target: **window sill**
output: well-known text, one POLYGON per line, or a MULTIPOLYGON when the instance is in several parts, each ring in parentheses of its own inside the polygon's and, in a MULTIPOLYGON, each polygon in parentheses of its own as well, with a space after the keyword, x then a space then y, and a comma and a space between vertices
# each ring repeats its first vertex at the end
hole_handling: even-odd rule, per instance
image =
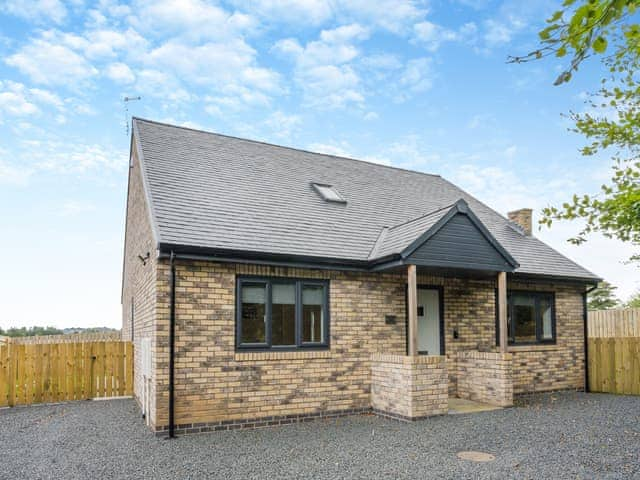
POLYGON ((532 344, 530 345, 518 345, 508 346, 507 351, 517 353, 517 352, 544 351, 551 351, 561 349, 557 344, 532 344))
POLYGON ((294 351, 270 351, 248 352, 236 352, 234 355, 234 361, 269 361, 288 360, 307 359, 330 358, 331 354, 330 350, 298 350, 294 351))

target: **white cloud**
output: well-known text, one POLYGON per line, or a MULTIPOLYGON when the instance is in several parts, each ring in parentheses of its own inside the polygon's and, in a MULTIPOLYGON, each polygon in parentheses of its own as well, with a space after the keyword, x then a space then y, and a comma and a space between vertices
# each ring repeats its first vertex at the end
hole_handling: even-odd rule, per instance
POLYGON ((474 42, 477 32, 477 25, 473 22, 465 23, 456 30, 452 30, 429 21, 425 21, 414 24, 413 42, 424 45, 427 50, 432 51, 438 50, 441 45, 446 42, 474 42))
POLYGON ((365 40, 369 35, 369 30, 358 24, 352 24, 348 25, 344 25, 330 30, 321 30, 320 39, 324 42, 331 44, 342 44, 354 40, 365 40))
POLYGON ((129 84, 134 82, 136 77, 130 68, 126 64, 119 62, 115 62, 107 66, 105 72, 106 76, 115 82, 121 84, 129 84))
POLYGON ((45 90, 37 88, 30 88, 29 91, 29 95, 37 101, 41 103, 53 106, 59 109, 63 109, 63 102, 58 95, 52 92, 45 90))
POLYGON ((421 19, 428 13, 425 1, 415 0, 379 0, 375 1, 367 0, 352 0, 341 4, 342 11, 337 12, 337 18, 343 16, 354 21, 373 25, 397 34, 401 34, 408 30, 412 24, 421 19))
POLYGON ((23 166, 11 164, 1 159, 0 160, 0 184, 5 184, 23 186, 27 184, 28 180, 32 173, 32 170, 23 166))
MULTIPOLYGON (((47 39, 58 36, 45 33, 41 38, 34 39, 15 53, 6 58, 5 62, 9 65, 17 68, 24 74, 30 77, 34 82, 49 85, 73 85, 93 77, 98 73, 97 69, 87 62, 85 58, 74 51, 66 45, 47 39)), ((64 39, 64 43, 70 43, 78 47, 82 46, 82 39, 70 36, 64 39)))
POLYGON ((183 88, 179 82, 174 76, 159 70, 151 69, 143 69, 136 72, 137 80, 135 86, 135 90, 139 92, 153 97, 162 99, 165 102, 172 104, 194 101, 197 97, 183 88))
POLYGON ((249 14, 258 16, 272 23, 289 23, 298 28, 321 25, 330 23, 337 24, 359 23, 369 25, 374 28, 390 31, 397 34, 402 34, 409 30, 412 24, 421 19, 427 14, 426 1, 420 0, 354 0, 346 1, 324 0, 307 0, 303 1, 289 0, 255 0, 251 2, 244 2, 237 0, 233 2, 240 8, 245 8, 249 14))
POLYGON ((349 158, 354 158, 354 156, 350 153, 349 149, 352 148, 345 142, 338 142, 336 143, 313 143, 309 144, 308 149, 310 151, 330 155, 349 158))
POLYGON ((379 70, 386 71, 400 69, 403 65, 400 59, 396 55, 387 53, 382 53, 380 54, 376 54, 365 57, 361 60, 363 65, 374 70, 379 70))
POLYGON ((141 0, 134 3, 133 14, 128 19, 134 27, 151 35, 158 36, 174 35, 181 38, 194 40, 211 39, 226 39, 239 32, 251 29, 255 24, 252 18, 248 15, 240 13, 230 13, 218 6, 199 0, 141 0))
MULTIPOLYGON (((256 0, 251 2, 251 13, 267 19, 274 20, 281 22, 298 24, 302 20, 308 25, 317 26, 327 21, 332 17, 333 13, 331 2, 327 0, 307 0, 303 1, 295 0, 256 0)), ((245 2, 237 1, 236 3, 239 7, 246 6, 245 2)))
POLYGON ((409 60, 400 78, 399 82, 402 87, 408 89, 413 92, 422 92, 431 88, 433 81, 432 59, 424 57, 409 60))
POLYGON ((4 91, 0 93, 0 113, 6 113, 11 115, 22 116, 31 115, 39 112, 38 108, 35 104, 30 102, 20 93, 12 91, 4 91))
POLYGON ((0 11, 37 23, 43 23, 51 21, 57 24, 63 23, 67 15, 67 11, 63 3, 58 0, 5 0, 0 5, 0 11))
POLYGON ((178 78, 182 79, 187 83, 206 85, 212 90, 231 85, 238 84, 268 92, 276 92, 279 88, 279 75, 275 72, 255 65, 256 51, 240 38, 222 43, 207 43, 196 46, 192 46, 176 41, 170 41, 151 51, 146 57, 146 63, 156 69, 166 73, 171 72, 178 78))
POLYGON ((121 31, 106 29, 91 30, 85 33, 85 38, 87 42, 82 44, 84 53, 89 59, 106 58, 112 58, 118 56, 120 52, 126 51, 133 52, 143 52, 147 47, 147 42, 138 32, 131 28, 126 29, 128 30, 121 31))
POLYGON ((295 63, 295 81, 304 94, 306 105, 321 108, 340 108, 354 104, 358 105, 364 103, 364 93, 360 84, 360 77, 351 63, 359 56, 360 52, 354 43, 366 39, 370 33, 367 29, 356 24, 342 26, 332 30, 322 30, 318 40, 310 41, 303 47, 294 39, 283 39, 274 45, 273 50, 282 54, 292 57, 295 63))
POLYGON ((287 114, 281 111, 275 111, 264 121, 264 126, 272 132, 275 137, 282 139, 288 139, 298 128, 302 122, 300 115, 291 114, 287 114))
POLYGON ((25 116, 37 114, 41 112, 41 107, 53 107, 60 111, 64 109, 63 101, 55 93, 45 90, 37 88, 28 88, 22 83, 10 81, 0 82, 0 114, 16 116, 25 116))
POLYGON ((95 205, 81 201, 75 200, 68 200, 61 206, 58 212, 60 216, 75 216, 94 211, 96 209, 95 205))
POLYGON ((484 39, 488 46, 490 47, 499 45, 509 43, 516 30, 512 24, 502 21, 491 19, 484 22, 484 26, 485 30, 484 35, 484 39))
POLYGON ((96 144, 86 144, 67 140, 57 139, 55 140, 28 140, 23 143, 22 152, 20 156, 25 164, 35 172, 45 171, 65 175, 71 174, 78 175, 98 172, 102 175, 111 172, 120 174, 126 170, 128 156, 126 152, 96 144))

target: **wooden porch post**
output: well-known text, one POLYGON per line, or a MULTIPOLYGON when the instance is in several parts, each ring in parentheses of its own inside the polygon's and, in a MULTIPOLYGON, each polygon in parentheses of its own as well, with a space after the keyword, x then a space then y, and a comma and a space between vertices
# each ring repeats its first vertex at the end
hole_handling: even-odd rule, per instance
POLYGON ((506 353, 507 351, 508 334, 507 319, 507 289, 506 272, 498 272, 498 308, 499 330, 500 336, 499 334, 500 353, 506 353))
POLYGON ((407 304, 408 312, 408 352, 410 356, 414 356, 418 354, 417 335, 418 324, 417 317, 417 288, 416 265, 408 265, 407 271, 408 277, 408 300, 407 304))

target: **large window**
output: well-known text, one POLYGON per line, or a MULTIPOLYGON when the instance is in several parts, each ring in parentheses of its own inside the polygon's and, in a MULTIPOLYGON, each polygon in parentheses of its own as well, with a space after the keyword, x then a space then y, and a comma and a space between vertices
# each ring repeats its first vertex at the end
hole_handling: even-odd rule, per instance
POLYGON ((273 349, 320 348, 328 346, 328 281, 274 278, 239 277, 237 284, 237 337, 236 344, 239 349, 273 349))
MULTIPOLYGON (((508 320, 508 340, 510 345, 545 343, 555 343, 556 333, 555 308, 555 298, 553 293, 528 291, 508 291, 508 320)), ((497 317, 497 292, 496 294, 496 344, 499 344, 499 325, 497 317)))

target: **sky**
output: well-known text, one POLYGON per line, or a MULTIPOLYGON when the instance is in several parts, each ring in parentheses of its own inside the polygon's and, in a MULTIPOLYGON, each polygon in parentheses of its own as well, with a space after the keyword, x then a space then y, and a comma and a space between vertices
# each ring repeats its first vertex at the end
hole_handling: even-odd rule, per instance
MULTIPOLYGON (((569 84, 555 88, 552 82, 565 65, 556 58, 521 65, 507 64, 508 55, 527 53, 536 47, 537 33, 558 4, 554 1, 480 0, 437 1, 385 0, 304 0, 203 1, 197 0, 110 1, 0 0, 0 244, 3 257, 0 279, 0 327, 39 325, 120 327, 121 319, 120 294, 129 144, 130 115, 284 145, 357 158, 442 175, 503 214, 522 207, 533 208, 537 219, 541 208, 567 200, 574 193, 595 193, 610 174, 607 156, 583 158, 578 151, 584 140, 567 129, 572 125, 562 113, 585 110, 586 93, 597 89, 601 71, 598 62, 587 63, 569 84), (124 104, 123 97, 142 97, 124 104)), ((617 286, 620 298, 627 298, 640 287, 639 267, 623 263, 633 252, 632 246, 597 236, 578 248, 565 241, 579 230, 579 224, 567 222, 534 233, 561 252, 617 286)))

